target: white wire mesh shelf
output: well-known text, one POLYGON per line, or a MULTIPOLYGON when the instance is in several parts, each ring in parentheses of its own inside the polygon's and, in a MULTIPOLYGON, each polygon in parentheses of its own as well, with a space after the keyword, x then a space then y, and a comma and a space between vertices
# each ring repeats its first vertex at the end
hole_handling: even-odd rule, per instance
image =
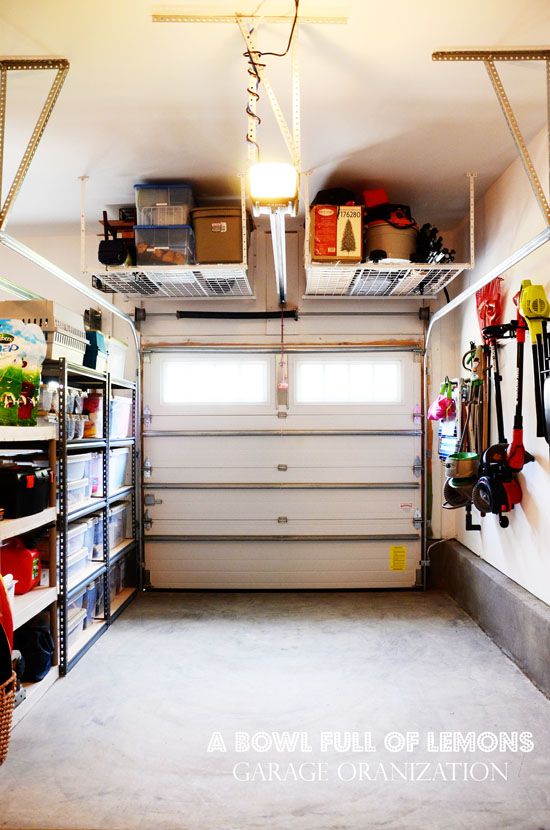
POLYGON ((158 268, 122 268, 116 267, 93 271, 94 286, 104 291, 122 294, 130 297, 167 298, 182 297, 200 299, 217 298, 253 297, 245 265, 223 265, 176 267, 165 266, 158 268))
POLYGON ((334 264, 320 263, 307 263, 306 268, 306 297, 408 297, 412 296, 433 297, 465 270, 471 268, 470 263, 430 264, 409 264, 405 266, 395 263, 334 264))

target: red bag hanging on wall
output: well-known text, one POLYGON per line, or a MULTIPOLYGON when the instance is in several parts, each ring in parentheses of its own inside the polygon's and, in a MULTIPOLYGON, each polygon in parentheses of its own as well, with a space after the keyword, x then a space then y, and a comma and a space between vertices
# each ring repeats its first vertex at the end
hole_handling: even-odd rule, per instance
POLYGON ((502 304, 501 285, 503 278, 497 277, 476 292, 476 303, 477 313, 481 334, 484 327, 491 325, 495 325, 500 324, 502 315, 502 304))

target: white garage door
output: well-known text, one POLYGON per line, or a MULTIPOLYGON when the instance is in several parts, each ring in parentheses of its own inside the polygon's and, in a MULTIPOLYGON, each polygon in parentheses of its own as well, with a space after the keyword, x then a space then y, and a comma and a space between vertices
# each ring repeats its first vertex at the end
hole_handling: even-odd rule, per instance
POLYGON ((144 433, 145 559, 153 588, 221 589, 310 588, 393 588, 415 586, 421 556, 420 519, 420 364, 414 351, 387 351, 292 353, 282 363, 280 355, 265 353, 182 351, 149 352, 144 358, 144 404, 152 418, 144 433))

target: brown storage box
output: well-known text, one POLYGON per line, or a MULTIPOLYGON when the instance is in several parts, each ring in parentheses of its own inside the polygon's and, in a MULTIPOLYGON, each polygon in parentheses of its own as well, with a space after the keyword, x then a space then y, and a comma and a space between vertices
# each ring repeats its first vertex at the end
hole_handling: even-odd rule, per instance
POLYGON ((195 235, 196 253, 196 263, 201 264, 216 264, 239 263, 243 262, 242 245, 242 226, 241 209, 237 207, 216 207, 214 208, 197 208, 192 211, 192 218, 195 235))
POLYGON ((312 261, 325 262, 337 261, 348 262, 357 262, 362 260, 362 206, 355 206, 314 205, 310 212, 310 252, 312 261))

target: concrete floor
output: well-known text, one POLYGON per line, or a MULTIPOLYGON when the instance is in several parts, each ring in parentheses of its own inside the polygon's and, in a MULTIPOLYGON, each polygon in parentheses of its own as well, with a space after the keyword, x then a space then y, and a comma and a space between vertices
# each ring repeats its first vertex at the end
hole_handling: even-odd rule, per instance
POLYGON ((0 772, 0 828, 187 830, 323 830, 497 828, 550 828, 550 703, 444 593, 380 593, 322 594, 155 594, 140 597, 65 680, 60 681, 14 731, 9 757, 0 772), (442 753, 439 732, 532 732, 535 746, 531 752, 442 753), (234 752, 234 732, 282 732, 306 732, 312 752, 234 752), (354 752, 320 751, 321 732, 361 732, 354 752), (418 732, 420 744, 397 754, 384 749, 384 737, 391 732, 418 732), (221 732, 228 752, 207 752, 212 732, 221 732), (257 778, 279 775, 283 780, 238 781, 232 772, 236 763, 239 777, 254 771, 257 778), (363 752, 363 732, 371 732, 375 752, 363 752), (314 771, 327 781, 292 781, 289 776, 309 777, 314 771), (428 732, 437 733, 430 748, 428 732))

